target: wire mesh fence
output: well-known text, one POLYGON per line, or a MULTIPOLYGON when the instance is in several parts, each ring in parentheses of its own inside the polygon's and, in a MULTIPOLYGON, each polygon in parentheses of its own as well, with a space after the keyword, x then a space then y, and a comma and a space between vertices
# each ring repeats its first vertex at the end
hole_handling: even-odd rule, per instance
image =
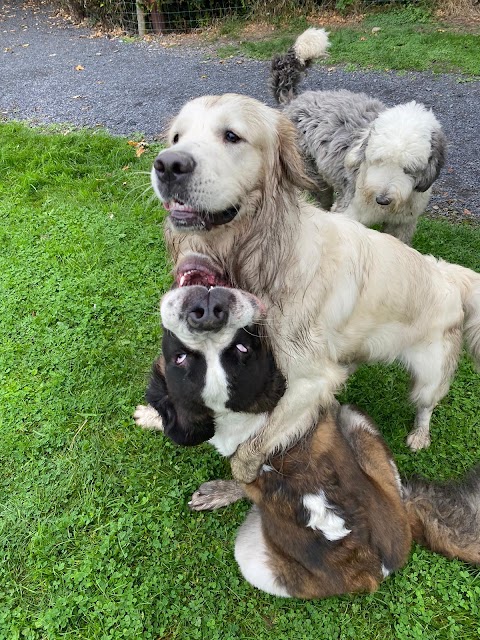
MULTIPOLYGON (((178 33, 209 27, 233 17, 246 17, 253 14, 271 18, 282 13, 296 15, 300 12, 307 13, 324 9, 344 9, 353 5, 361 0, 275 0, 54 0, 61 6, 66 6, 74 16, 81 20, 86 18, 109 27, 121 26, 127 32, 141 35, 178 33)), ((415 4, 416 0, 362 0, 363 5, 415 4)))
POLYGON ((151 33, 156 34, 165 34, 177 32, 186 32, 207 27, 220 22, 230 17, 246 16, 249 10, 248 3, 237 0, 206 1, 190 0, 177 1, 171 0, 164 1, 152 0, 124 0, 125 4, 127 22, 126 27, 140 35, 151 33))

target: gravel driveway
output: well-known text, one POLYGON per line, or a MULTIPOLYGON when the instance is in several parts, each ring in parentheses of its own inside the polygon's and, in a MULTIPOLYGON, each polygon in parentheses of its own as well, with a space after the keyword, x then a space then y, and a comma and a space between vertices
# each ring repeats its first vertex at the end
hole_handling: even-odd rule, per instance
MULTIPOLYGON (((160 43, 128 43, 104 36, 96 37, 93 31, 71 25, 44 8, 24 8, 24 3, 17 0, 5 0, 0 7, 0 118, 26 120, 41 123, 68 123, 85 126, 102 125, 115 134, 129 135, 142 131, 148 138, 158 134, 172 115, 190 98, 207 93, 239 92, 253 96, 274 106, 267 88, 270 63, 238 58, 220 62, 210 49, 179 47, 165 49, 160 43)), ((435 186, 429 209, 439 215, 480 221, 479 155, 480 125, 480 84, 452 74, 376 72, 347 72, 340 68, 315 67, 308 75, 304 88, 345 89, 370 93, 390 105, 415 99, 433 108, 450 142, 447 164, 435 186)))

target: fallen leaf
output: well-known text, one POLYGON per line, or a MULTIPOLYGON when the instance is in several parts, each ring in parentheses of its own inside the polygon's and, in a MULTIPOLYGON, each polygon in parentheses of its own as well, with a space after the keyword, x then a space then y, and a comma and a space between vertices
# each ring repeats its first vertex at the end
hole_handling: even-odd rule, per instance
POLYGON ((143 146, 139 146, 136 150, 136 157, 140 157, 146 150, 147 149, 143 146))
POLYGON ((125 171, 129 170, 130 169, 129 165, 124 165, 126 166, 122 167, 122 170, 125 171))
POLYGON ((463 211, 463 214, 466 215, 471 215, 472 213, 471 211, 465 208, 463 211))
POLYGON ((79 64, 79 66, 78 64, 75 68, 76 71, 83 71, 84 69, 84 67, 83 66, 79 64))

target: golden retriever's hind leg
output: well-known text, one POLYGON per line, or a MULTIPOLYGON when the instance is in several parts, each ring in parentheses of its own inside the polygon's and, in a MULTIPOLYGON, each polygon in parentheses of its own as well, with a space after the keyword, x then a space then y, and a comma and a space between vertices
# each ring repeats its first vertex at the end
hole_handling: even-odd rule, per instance
POLYGON ((430 446, 430 421, 433 410, 437 404, 447 393, 457 366, 462 340, 462 333, 460 328, 456 327, 446 331, 440 340, 417 346, 405 351, 402 355, 402 360, 413 376, 413 384, 411 392, 411 399, 417 408, 414 427, 407 439, 408 446, 414 451, 430 446))
POLYGON ((415 451, 429 447, 431 442, 430 431, 430 421, 434 406, 430 407, 418 408, 415 419, 414 427, 407 438, 407 445, 411 450, 415 451))

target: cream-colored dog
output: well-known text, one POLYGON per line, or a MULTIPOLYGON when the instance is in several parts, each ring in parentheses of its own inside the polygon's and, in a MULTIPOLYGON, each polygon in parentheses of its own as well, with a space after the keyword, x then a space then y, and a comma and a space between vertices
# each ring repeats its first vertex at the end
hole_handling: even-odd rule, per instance
MULTIPOLYGON (((256 294, 267 305, 268 333, 277 363, 288 380, 288 389, 261 432, 238 449, 231 466, 236 477, 250 482, 268 455, 290 445, 316 423, 318 406, 328 406, 357 363, 400 361, 411 374, 413 382, 411 397, 417 408, 414 427, 407 440, 413 450, 430 445, 429 424, 433 408, 447 392, 455 371, 464 335, 472 356, 480 364, 480 275, 468 269, 420 254, 391 236, 373 231, 342 215, 326 213, 307 203, 298 190, 311 187, 295 142, 296 130, 283 114, 243 95, 228 94, 198 98, 188 103, 172 123, 169 136, 170 148, 157 155, 152 172, 152 184, 169 213, 166 223, 166 238, 173 261, 194 252, 206 254, 218 265, 233 285, 256 294)), ((201 274, 214 284, 215 274, 201 274)))

